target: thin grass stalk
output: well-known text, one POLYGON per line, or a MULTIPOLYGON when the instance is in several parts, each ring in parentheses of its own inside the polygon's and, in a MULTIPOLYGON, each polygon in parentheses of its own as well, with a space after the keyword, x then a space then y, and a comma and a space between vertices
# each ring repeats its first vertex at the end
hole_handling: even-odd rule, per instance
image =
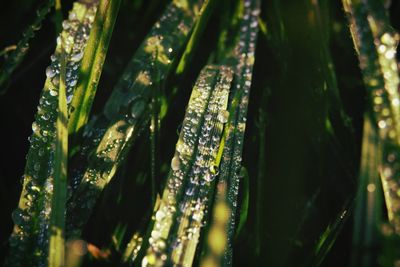
MULTIPOLYGON (((55 156, 56 138, 56 124, 58 116, 58 101, 60 78, 61 37, 59 36, 55 53, 51 57, 52 64, 45 70, 47 78, 41 96, 35 120, 32 125, 33 135, 29 138, 30 143, 24 175, 23 187, 18 207, 13 213, 14 228, 10 240, 10 254, 7 260, 9 266, 34 266, 46 263, 48 254, 49 230, 51 203, 53 191, 53 180, 55 167, 61 162, 56 162, 55 156)), ((70 103, 76 83, 78 69, 83 51, 96 10, 97 1, 85 1, 75 3, 68 20, 64 21, 64 29, 61 35, 66 40, 65 45, 69 47, 69 53, 65 55, 66 59, 66 103, 70 103)))
POLYGON ((188 35, 194 24, 196 17, 195 11, 202 1, 194 0, 189 1, 175 0, 169 6, 147 36, 133 57, 106 104, 102 115, 90 123, 83 134, 84 140, 92 140, 88 146, 82 148, 82 153, 77 156, 87 161, 87 166, 83 173, 79 170, 74 172, 78 173, 72 177, 72 196, 67 205, 68 220, 67 225, 67 232, 70 237, 80 236, 82 230, 89 217, 99 195, 112 178, 124 157, 140 132, 148 124, 151 117, 150 105, 153 88, 158 88, 167 77, 173 62, 177 59, 178 53, 184 45, 188 35))
POLYGON ((56 134, 54 158, 54 181, 51 205, 50 225, 49 226, 50 231, 49 246, 49 254, 48 267, 55 267, 64 266, 65 250, 65 210, 67 186, 67 172, 68 150, 68 132, 67 128, 68 122, 68 114, 66 98, 66 55, 67 51, 63 44, 64 40, 62 38, 60 61, 60 79, 58 95, 58 114, 56 124, 56 134))
POLYGON ((71 116, 69 122, 68 129, 70 134, 74 140, 78 139, 80 131, 87 122, 95 95, 97 90, 97 86, 100 79, 109 44, 120 6, 121 0, 100 0, 98 9, 84 54, 82 60, 77 87, 71 104, 72 108, 71 116))
POLYGON ((398 35, 394 32, 390 26, 386 12, 382 2, 374 0, 362 1, 343 0, 343 6, 348 15, 352 35, 355 46, 359 56, 360 66, 363 76, 364 83, 367 89, 369 98, 367 112, 371 113, 374 121, 374 125, 378 130, 382 152, 381 151, 382 158, 379 168, 388 215, 388 218, 396 233, 400 234, 400 195, 396 193, 400 191, 400 167, 398 163, 400 144, 400 98, 398 90, 399 84, 398 64, 396 58, 396 49, 398 41, 398 35))
POLYGON ((54 0, 48 0, 44 5, 37 10, 37 15, 33 23, 23 32, 23 36, 16 46, 14 51, 11 52, 1 67, 0 72, 0 95, 4 94, 7 91, 10 79, 12 74, 22 61, 29 50, 29 44, 31 40, 35 36, 35 32, 40 29, 43 21, 50 12, 54 4, 54 0))
POLYGON ((233 77, 233 73, 231 69, 224 66, 207 65, 201 72, 193 89, 189 102, 174 156, 171 161, 171 168, 159 207, 155 215, 155 220, 149 240, 149 247, 145 256, 142 261, 142 266, 159 266, 165 264, 187 266, 192 265, 204 218, 209 206, 210 191, 214 184, 214 180, 217 174, 215 163, 219 146, 223 125, 227 120, 228 115, 226 111, 229 91, 233 77))
POLYGON ((334 244, 338 236, 341 232, 343 227, 347 221, 349 217, 350 217, 354 207, 354 197, 349 197, 336 217, 333 223, 330 223, 325 230, 321 235, 320 238, 315 246, 310 262, 309 262, 303 266, 310 266, 317 267, 321 265, 334 244))

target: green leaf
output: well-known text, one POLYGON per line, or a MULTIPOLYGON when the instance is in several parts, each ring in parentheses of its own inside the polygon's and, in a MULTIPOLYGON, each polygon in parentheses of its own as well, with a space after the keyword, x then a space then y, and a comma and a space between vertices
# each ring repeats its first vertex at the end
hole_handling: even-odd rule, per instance
MULTIPOLYGON (((35 120, 32 125, 33 134, 30 138, 30 148, 28 152, 24 176, 24 182, 18 207, 13 213, 14 227, 10 240, 10 255, 7 262, 11 266, 35 266, 41 264, 46 264, 48 256, 50 215, 52 207, 53 181, 55 170, 65 163, 64 158, 55 153, 56 147, 60 144, 57 135, 64 133, 57 130, 56 123, 64 110, 58 111, 60 93, 60 61, 62 57, 62 39, 71 41, 65 43, 64 49, 69 52, 65 55, 66 80, 67 105, 72 96, 76 82, 77 71, 86 41, 85 33, 90 29, 96 10, 96 1, 84 1, 75 3, 69 15, 69 19, 64 22, 65 27, 58 40, 55 53, 51 57, 52 63, 46 70, 47 78, 41 96, 35 120)), ((62 182, 57 185, 58 190, 62 186, 62 182)), ((61 153, 59 148, 56 153, 61 153)), ((62 175, 57 177, 63 179, 62 175)))
POLYGON ((72 140, 77 140, 80 131, 87 122, 96 92, 98 83, 100 79, 103 67, 113 30, 120 6, 121 0, 100 0, 98 9, 84 54, 81 65, 79 79, 72 103, 72 111, 68 127, 69 133, 74 139, 72 140))

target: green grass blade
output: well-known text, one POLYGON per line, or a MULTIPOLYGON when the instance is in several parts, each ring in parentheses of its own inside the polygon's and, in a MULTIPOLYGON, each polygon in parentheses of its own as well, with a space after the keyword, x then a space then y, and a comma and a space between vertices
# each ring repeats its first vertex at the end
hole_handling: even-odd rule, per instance
POLYGON ((192 33, 185 50, 177 67, 176 73, 181 76, 185 69, 187 69, 191 59, 198 45, 201 36, 214 9, 217 2, 216 0, 206 0, 202 6, 199 14, 199 18, 196 22, 192 33))
POLYGON ((176 0, 171 3, 140 46, 116 86, 106 104, 102 115, 89 126, 83 138, 95 140, 88 149, 89 154, 79 155, 89 162, 81 180, 82 174, 74 178, 73 196, 69 201, 67 213, 71 215, 67 222, 67 232, 71 237, 80 235, 82 229, 89 217, 99 195, 114 175, 121 161, 140 132, 149 122, 151 115, 149 106, 154 89, 162 86, 162 82, 166 79, 174 60, 177 60, 178 51, 181 50, 193 25, 196 18, 194 11, 200 1, 193 1, 176 0))
POLYGON ((370 112, 374 120, 374 125, 378 130, 382 147, 382 160, 379 166, 389 221, 395 229, 395 232, 400 233, 400 207, 399 209, 400 198, 399 191, 400 171, 398 163, 398 152, 400 148, 400 96, 398 91, 399 83, 398 67, 396 57, 396 48, 398 41, 398 37, 393 31, 390 26, 386 12, 382 2, 373 0, 363 1, 359 1, 343 0, 343 4, 348 16, 350 23, 350 27, 354 43, 359 54, 360 67, 362 71, 364 83, 368 92, 369 99, 367 112, 370 112))
MULTIPOLYGON (((233 54, 228 61, 235 68, 235 73, 232 96, 229 111, 229 119, 225 130, 223 142, 223 152, 221 155, 219 182, 228 184, 226 199, 229 204, 231 212, 227 230, 228 242, 222 265, 231 265, 233 240, 235 231, 235 222, 236 216, 237 198, 239 186, 239 172, 241 165, 242 151, 243 145, 249 94, 251 84, 252 72, 258 28, 258 18, 260 11, 260 2, 256 0, 246 0, 242 2, 244 8, 242 18, 247 18, 242 20, 239 27, 240 31, 236 46, 233 50, 233 54)), ((221 198, 224 196, 216 196, 221 198)))
POLYGON ((382 211, 381 207, 382 203, 381 189, 381 185, 379 177, 379 166, 381 158, 379 140, 376 130, 370 117, 365 115, 364 122, 360 173, 359 175, 357 196, 355 205, 353 239, 353 245, 351 266, 375 266, 376 262, 375 260, 377 255, 374 255, 373 248, 377 246, 378 238, 378 228, 380 224, 382 216, 382 211))
MULTIPOLYGON (((55 53, 51 56, 52 63, 46 70, 47 78, 43 89, 34 123, 32 125, 33 134, 30 138, 30 148, 28 152, 25 170, 23 187, 18 207, 13 213, 14 227, 10 240, 10 254, 8 260, 8 266, 33 266, 47 263, 50 214, 53 189, 53 177, 55 168, 60 162, 55 162, 56 129, 58 101, 60 76, 61 37, 59 37, 55 53)), ((67 105, 75 88, 80 59, 79 55, 82 53, 87 40, 85 32, 89 32, 96 10, 96 1, 75 2, 73 9, 69 15, 69 19, 64 22, 64 28, 62 35, 66 41, 66 45, 71 46, 70 53, 66 55, 66 81, 67 105)))
POLYGON ((54 164, 53 191, 51 205, 49 246, 49 257, 48 266, 53 267, 64 266, 65 249, 64 238, 65 232, 65 210, 67 186, 67 172, 68 150, 68 132, 67 128, 68 122, 68 115, 66 93, 66 53, 68 53, 68 48, 63 45, 64 41, 62 35, 60 62, 60 80, 58 94, 58 114, 56 124, 56 134, 54 158, 54 164))
POLYGON ((229 91, 233 77, 233 73, 231 69, 224 66, 206 66, 201 72, 193 89, 184 120, 174 156, 171 162, 171 169, 168 177, 159 208, 155 214, 155 222, 149 240, 150 245, 145 256, 142 261, 143 266, 161 265, 166 264, 188 266, 192 265, 198 242, 204 216, 208 211, 210 194, 214 185, 214 180, 217 174, 215 164, 219 147, 219 143, 222 133, 223 124, 227 121, 227 107, 229 91))
POLYGON ((73 110, 69 121, 68 129, 71 136, 77 138, 76 136, 82 128, 87 122, 95 95, 97 87, 102 71, 108 48, 119 9, 121 0, 100 0, 99 6, 85 51, 80 68, 80 74, 75 94, 71 105, 73 110))
POLYGON ((37 15, 32 25, 31 25, 24 31, 22 39, 18 43, 14 51, 9 54, 0 69, 0 95, 4 94, 8 87, 8 83, 11 76, 14 71, 19 65, 22 61, 27 53, 29 49, 29 43, 34 36, 36 31, 38 31, 41 27, 42 22, 50 12, 54 4, 54 0, 49 0, 37 11, 37 15))

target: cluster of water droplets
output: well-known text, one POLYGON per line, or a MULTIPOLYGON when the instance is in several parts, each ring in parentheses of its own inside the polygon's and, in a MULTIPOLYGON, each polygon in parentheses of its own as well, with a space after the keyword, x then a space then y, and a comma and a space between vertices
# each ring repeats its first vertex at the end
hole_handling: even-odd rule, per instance
POLYGON ((194 256, 194 251, 188 248, 195 248, 200 234, 200 229, 203 224, 203 217, 206 212, 211 183, 218 173, 215 163, 220 141, 223 124, 227 122, 229 114, 226 110, 230 86, 234 74, 229 68, 209 66, 202 70, 193 89, 174 156, 171 161, 171 173, 168 178, 161 205, 155 215, 155 224, 149 240, 150 247, 146 256, 143 260, 142 265, 151 265, 149 259, 156 263, 163 264, 169 256, 171 261, 178 264, 194 256))
POLYGON ((186 38, 188 31, 182 31, 182 25, 189 29, 193 27, 194 19, 186 10, 178 8, 175 2, 171 3, 140 46, 117 84, 105 106, 104 114, 90 124, 84 132, 84 139, 96 139, 87 146, 82 157, 87 159, 87 167, 80 175, 81 169, 74 172, 73 196, 67 204, 67 213, 72 215, 67 217, 67 231, 70 236, 79 236, 82 229, 88 219, 100 193, 105 186, 112 178, 119 164, 123 160, 125 155, 134 139, 146 125, 150 116, 148 111, 153 91, 161 85, 167 74, 172 61, 177 55, 186 38))
POLYGON ((91 5, 76 3, 67 20, 63 24, 63 31, 57 42, 56 52, 51 57, 51 64, 46 70, 47 79, 39 103, 35 120, 32 124, 32 134, 29 138, 30 144, 30 149, 27 156, 27 165, 25 170, 23 191, 21 195, 19 206, 13 213, 13 217, 15 225, 13 234, 10 239, 11 253, 10 261, 19 257, 18 261, 24 265, 24 258, 28 261, 34 260, 38 266, 45 264, 47 258, 48 236, 48 228, 51 206, 51 198, 53 190, 53 180, 52 182, 55 143, 54 142, 56 129, 55 125, 58 111, 58 91, 60 79, 60 56, 62 48, 71 53, 66 56, 66 86, 71 99, 76 82, 81 56, 77 57, 77 53, 83 53, 96 10, 95 0, 91 5), (36 252, 25 252, 30 249, 36 252), (30 243, 23 244, 23 240, 30 243), (27 255, 21 256, 24 252, 27 255))

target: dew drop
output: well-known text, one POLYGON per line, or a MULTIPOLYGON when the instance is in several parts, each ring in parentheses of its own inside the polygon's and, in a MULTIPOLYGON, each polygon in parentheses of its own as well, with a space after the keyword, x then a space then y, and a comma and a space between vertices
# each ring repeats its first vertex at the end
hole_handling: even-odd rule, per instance
POLYGON ((51 66, 50 66, 46 68, 46 74, 47 78, 51 78, 55 76, 56 73, 55 72, 52 68, 51 66))
POLYGON ((83 55, 83 51, 77 53, 73 55, 72 55, 70 59, 72 60, 70 61, 76 62, 80 61, 82 59, 83 55))
POLYGON ((223 111, 222 111, 218 114, 218 118, 217 116, 219 122, 224 123, 226 123, 228 121, 229 115, 229 111, 225 110, 223 111))
POLYGON ((175 171, 179 170, 180 166, 180 160, 178 156, 174 156, 171 162, 171 167, 173 171, 175 171))
POLYGON ((33 122, 32 125, 32 130, 35 134, 36 130, 37 132, 38 126, 36 122, 33 122))
POLYGON ((57 91, 53 90, 50 90, 49 92, 51 96, 57 96, 58 95, 57 91))

